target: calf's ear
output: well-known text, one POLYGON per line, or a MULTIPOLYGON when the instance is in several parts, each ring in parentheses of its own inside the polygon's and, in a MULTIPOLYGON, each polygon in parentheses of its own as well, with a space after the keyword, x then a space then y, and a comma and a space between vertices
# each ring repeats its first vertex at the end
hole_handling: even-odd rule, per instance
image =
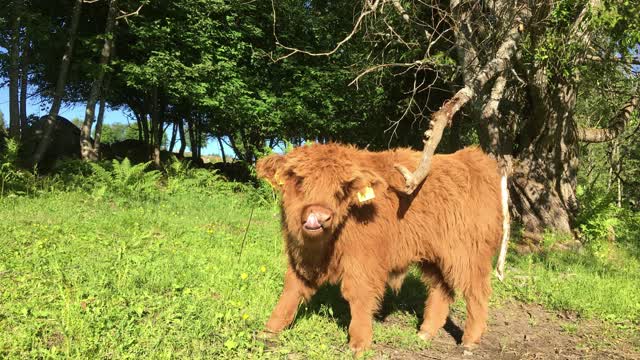
POLYGON ((280 188, 283 184, 282 180, 279 176, 279 171, 282 167, 284 163, 284 156, 279 154, 272 154, 258 160, 256 166, 256 170, 259 177, 264 179, 268 181, 274 188, 280 188))
POLYGON ((376 196, 381 196, 388 186, 387 182, 379 175, 369 170, 362 169, 355 172, 353 180, 351 181, 352 203, 357 206, 362 206, 371 203, 375 201, 376 196))

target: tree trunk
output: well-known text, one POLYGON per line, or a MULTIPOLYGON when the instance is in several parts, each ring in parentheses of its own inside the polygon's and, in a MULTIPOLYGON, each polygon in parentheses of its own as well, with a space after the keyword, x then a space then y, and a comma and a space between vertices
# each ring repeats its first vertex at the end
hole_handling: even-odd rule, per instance
POLYGON ((9 105, 10 109, 9 130, 9 134, 13 139, 20 139, 20 123, 19 100, 20 60, 20 27, 22 7, 22 0, 15 0, 13 6, 11 20, 11 39, 9 55, 9 97, 10 101, 9 105))
POLYGON ((143 141, 142 127, 142 123, 140 115, 134 110, 135 111, 132 111, 135 117, 137 126, 138 137, 138 141, 143 141))
POLYGON ((201 130, 200 117, 196 118, 195 126, 194 130, 196 138, 196 143, 197 155, 198 159, 200 159, 202 155, 201 156, 202 145, 201 130))
POLYGON ((174 122, 172 125, 172 132, 169 144, 169 148, 168 150, 169 152, 173 153, 174 148, 176 143, 177 137, 177 126, 174 122))
POLYGON ((20 125, 21 133, 24 134, 24 132, 27 127, 27 109, 28 87, 28 73, 30 62, 30 42, 29 38, 26 33, 23 41, 22 64, 20 86, 21 90, 20 91, 20 125))
POLYGON ((187 144, 184 128, 184 120, 181 119, 178 124, 178 128, 181 144, 180 143, 179 153, 182 158, 184 158, 184 156, 187 144))
POLYGON ((160 150, 161 134, 162 126, 160 116, 160 106, 158 102, 158 87, 157 85, 152 88, 152 92, 151 101, 152 101, 151 120, 152 150, 151 158, 154 164, 158 167, 160 166, 160 150))
POLYGON ((72 56, 74 44, 76 38, 77 32, 83 0, 76 0, 74 5, 68 39, 58 75, 53 101, 49 114, 44 125, 43 136, 37 148, 32 161, 34 165, 39 163, 46 152, 52 139, 51 139, 57 116, 59 112, 64 94, 64 89, 66 84, 68 71, 72 56))
POLYGON ((573 115, 576 99, 575 85, 565 79, 557 78, 548 83, 544 68, 539 70, 529 81, 530 110, 520 114, 526 121, 516 141, 519 150, 515 155, 514 166, 510 190, 514 210, 525 226, 525 230, 539 233, 548 228, 570 234, 578 208, 576 196, 578 161, 578 144, 575 121, 573 115))
POLYGON ((193 133, 193 120, 191 119, 187 119, 187 130, 189 133, 189 147, 191 150, 191 157, 192 159, 195 155, 195 153, 193 149, 193 142, 195 138, 195 136, 193 133))
POLYGON ((140 122, 142 129, 143 137, 143 141, 147 144, 151 144, 151 140, 150 133, 148 117, 146 112, 142 112, 140 118, 140 122))
POLYGON ((193 117, 192 119, 193 133, 193 138, 191 139, 192 151, 193 157, 199 159, 200 157, 200 147, 198 133, 198 121, 197 117, 193 117))
POLYGON ((222 162, 226 164, 226 157, 223 144, 220 136, 217 137, 218 142, 221 152, 222 162))
POLYGON ((164 142, 164 136, 165 132, 168 127, 168 124, 165 128, 164 124, 166 123, 166 113, 167 105, 166 96, 159 96, 158 105, 159 106, 158 111, 157 126, 155 135, 158 148, 158 157, 160 154, 160 150, 161 152, 164 146, 166 151, 166 145, 164 142))
POLYGON ((111 0, 109 4, 109 8, 104 32, 105 38, 104 44, 102 50, 99 64, 98 73, 92 84, 90 93, 86 108, 84 121, 81 130, 81 156, 83 160, 97 160, 97 154, 93 148, 91 141, 91 131, 95 116, 95 110, 96 104, 100 95, 100 91, 102 87, 107 65, 108 65, 112 50, 113 32, 117 10, 117 0, 111 0))
POLYGON ((104 120, 104 116, 106 105, 106 95, 109 89, 110 83, 110 77, 108 74, 104 81, 104 85, 101 92, 99 110, 97 119, 95 132, 94 139, 94 151, 98 158, 99 159, 101 157, 100 152, 101 138, 101 134, 104 120))
POLYGON ((194 127, 194 123, 195 119, 191 118, 187 120, 187 122, 188 130, 190 143, 191 157, 193 161, 197 158, 196 147, 196 143, 194 127))
MULTIPOLYGON (((241 149, 238 146, 234 135, 228 135, 229 140, 231 147, 234 152, 236 156, 235 157, 236 159, 243 160, 243 153, 241 149)), ((294 143, 293 140, 296 140, 292 138, 292 143, 294 143)))

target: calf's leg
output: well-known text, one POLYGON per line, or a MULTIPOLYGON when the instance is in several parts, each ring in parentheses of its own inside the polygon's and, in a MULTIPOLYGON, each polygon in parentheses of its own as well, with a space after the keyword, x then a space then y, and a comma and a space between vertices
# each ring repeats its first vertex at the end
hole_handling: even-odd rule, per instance
POLYGON ((288 267, 285 277, 284 288, 279 300, 270 317, 266 325, 266 331, 272 333, 278 333, 291 324, 294 318, 301 300, 303 299, 308 300, 317 290, 308 286, 295 274, 291 267, 288 267))
POLYGON ((490 279, 490 272, 483 273, 475 276, 469 284, 468 288, 463 291, 466 304, 467 316, 462 342, 465 347, 472 347, 478 344, 482 335, 486 329, 486 324, 488 316, 488 303, 491 292, 490 279))
POLYGON ((426 302, 425 303, 424 317, 418 336, 424 340, 432 338, 437 334, 438 330, 444 326, 449 312, 449 307, 454 299, 454 292, 445 281, 439 269, 434 264, 428 263, 421 264, 423 275, 423 280, 429 288, 426 302))
POLYGON ((385 286, 384 277, 377 281, 365 276, 352 276, 343 278, 342 282, 341 291, 343 296, 349 303, 351 315, 351 321, 349 327, 349 344, 350 348, 354 353, 358 354, 367 349, 371 346, 373 331, 372 332, 373 314, 377 310, 380 300, 384 293, 385 286))

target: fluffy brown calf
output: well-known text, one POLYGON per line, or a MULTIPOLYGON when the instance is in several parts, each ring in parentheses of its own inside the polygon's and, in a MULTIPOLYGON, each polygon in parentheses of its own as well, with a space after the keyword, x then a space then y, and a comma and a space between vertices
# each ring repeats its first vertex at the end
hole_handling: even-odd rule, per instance
POLYGON ((349 302, 352 318, 349 328, 350 348, 358 352, 370 347, 372 339, 372 318, 382 299, 386 283, 397 290, 410 264, 417 263, 429 288, 422 324, 418 335, 424 339, 432 338, 445 323, 456 289, 461 290, 467 305, 467 317, 462 344, 469 346, 478 343, 486 325, 490 287, 491 260, 499 244, 502 233, 502 214, 500 178, 496 162, 476 148, 468 148, 451 155, 434 155, 430 175, 410 198, 399 191, 404 185, 404 179, 394 168, 394 164, 400 164, 412 170, 419 162, 421 153, 407 149, 379 152, 370 152, 339 144, 317 145, 298 147, 285 156, 274 154, 258 161, 257 173, 282 191, 282 225, 289 262, 282 294, 266 326, 267 332, 278 333, 292 322, 301 299, 308 300, 322 283, 341 283, 342 296, 349 302))

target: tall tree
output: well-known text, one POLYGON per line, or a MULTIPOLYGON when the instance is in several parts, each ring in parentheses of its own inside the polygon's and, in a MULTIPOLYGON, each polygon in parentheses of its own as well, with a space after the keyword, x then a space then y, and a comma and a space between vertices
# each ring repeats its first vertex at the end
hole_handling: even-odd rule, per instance
POLYGON ((61 61, 52 104, 46 120, 42 138, 33 156, 32 163, 38 164, 46 152, 49 146, 55 125, 56 119, 61 107, 68 73, 73 53, 74 45, 77 34, 83 0, 75 0, 71 20, 69 31, 64 54, 61 61))
POLYGON ((92 84, 86 108, 84 121, 81 130, 81 155, 83 160, 93 160, 97 159, 98 154, 95 153, 91 139, 91 132, 95 116, 95 108, 100 96, 100 92, 103 86, 104 78, 112 52, 113 42, 113 30, 115 23, 118 10, 118 4, 117 0, 110 0, 109 7, 104 34, 104 43, 101 52, 97 74, 92 84))
POLYGON ((23 135, 27 127, 27 120, 28 116, 27 111, 28 87, 28 76, 30 63, 31 49, 30 41, 27 29, 25 29, 25 33, 23 41, 21 59, 20 89, 20 104, 19 108, 20 116, 20 130, 23 135))
POLYGON ((10 108, 9 135, 15 139, 19 139, 20 135, 20 119, 19 96, 20 66, 20 50, 21 18, 23 10, 23 0, 13 0, 11 8, 11 39, 9 53, 10 58, 9 69, 9 84, 10 108))
POLYGON ((109 89, 111 76, 107 75, 106 79, 104 79, 103 88, 100 93, 99 110, 97 119, 94 139, 93 150, 96 155, 100 158, 100 149, 102 138, 102 132, 106 107, 106 94, 109 89))
MULTIPOLYGON (((399 69, 413 74, 416 80, 409 84, 407 112, 415 114, 414 121, 429 116, 420 94, 429 93, 433 84, 423 80, 425 73, 437 73, 439 78, 448 78, 454 94, 440 109, 432 114, 429 128, 425 133, 424 157, 415 172, 397 167, 407 181, 406 191, 410 193, 428 176, 430 160, 442 137, 445 129, 464 106, 469 110, 463 117, 472 120, 484 149, 499 158, 505 172, 510 175, 510 190, 513 209, 528 230, 541 232, 545 227, 570 233, 578 209, 576 190, 580 141, 588 141, 591 133, 602 135, 596 138, 609 139, 607 130, 582 131, 574 118, 584 71, 594 66, 593 58, 618 64, 618 72, 631 73, 628 66, 620 66, 637 60, 637 51, 640 40, 640 22, 636 15, 640 10, 638 2, 580 1, 568 0, 549 2, 516 3, 512 1, 454 1, 447 3, 433 1, 402 4, 391 0, 366 1, 356 20, 355 28, 344 40, 351 39, 368 20, 367 33, 375 47, 370 51, 382 61, 364 69, 362 76, 386 69, 399 69), (390 53, 399 47, 404 48, 402 56, 395 57, 390 53)), ((338 47, 323 53, 285 46, 283 58, 299 53, 314 55, 337 55, 345 41, 340 41, 338 47)), ((631 100, 623 113, 629 114, 638 106, 631 100)), ((627 97, 633 99, 636 86, 628 86, 627 97)), ((625 82, 638 82, 634 76, 626 76, 625 82)), ((629 117, 624 115, 623 120, 612 123, 625 123, 629 117)))

